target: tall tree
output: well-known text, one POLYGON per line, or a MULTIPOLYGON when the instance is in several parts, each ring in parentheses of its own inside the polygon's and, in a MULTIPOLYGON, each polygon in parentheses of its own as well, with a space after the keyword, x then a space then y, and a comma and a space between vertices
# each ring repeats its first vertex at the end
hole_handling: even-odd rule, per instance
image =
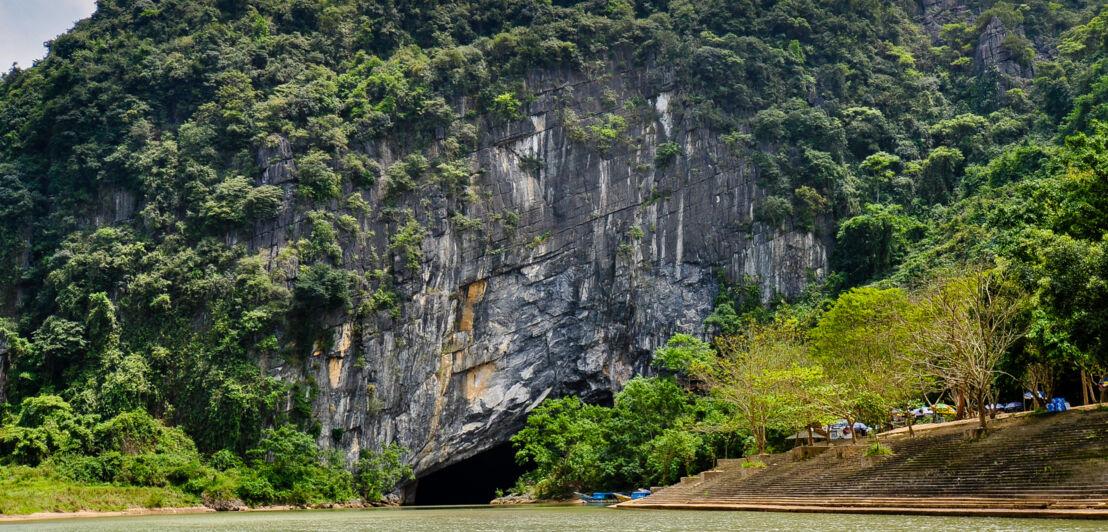
POLYGON ((942 381, 951 389, 962 390, 977 407, 981 430, 987 429, 986 402, 992 398, 994 381, 1001 373, 999 365, 1007 350, 1026 333, 1027 327, 1022 316, 1028 298, 1000 270, 973 271, 964 275, 940 278, 924 290, 915 305, 914 312, 907 314, 902 323, 918 359, 929 374, 942 381))
POLYGON ((862 419, 886 421, 892 408, 907 409, 911 401, 917 399, 930 389, 932 381, 915 361, 904 356, 909 345, 903 329, 898 326, 900 316, 908 311, 910 304, 907 294, 899 289, 881 289, 865 287, 851 290, 841 295, 830 309, 823 315, 811 334, 814 359, 821 365, 830 381, 819 397, 829 413, 844 418, 850 423, 862 419))
POLYGON ((768 324, 751 324, 744 333, 723 336, 715 339, 719 354, 712 365, 694 367, 697 378, 707 383, 715 396, 732 407, 737 414, 736 425, 751 431, 760 454, 766 452, 766 430, 772 428, 793 428, 808 422, 812 416, 804 391, 818 381, 821 375, 819 368, 809 364, 804 334, 797 320, 788 317, 786 312, 781 312, 777 320, 768 324))

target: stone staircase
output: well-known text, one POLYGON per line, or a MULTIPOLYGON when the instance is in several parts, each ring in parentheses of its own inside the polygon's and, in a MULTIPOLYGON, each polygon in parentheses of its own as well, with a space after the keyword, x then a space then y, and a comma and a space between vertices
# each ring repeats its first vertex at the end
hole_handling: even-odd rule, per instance
POLYGON ((863 457, 867 445, 825 446, 739 460, 721 461, 715 470, 687 478, 648 497, 620 506, 635 507, 681 507, 710 506, 743 509, 879 509, 912 511, 935 510, 1069 510, 1108 515, 1108 411, 1076 410, 1040 418, 1024 416, 995 421, 986 438, 972 438, 969 426, 954 432, 883 441, 895 453, 890 456, 863 457))

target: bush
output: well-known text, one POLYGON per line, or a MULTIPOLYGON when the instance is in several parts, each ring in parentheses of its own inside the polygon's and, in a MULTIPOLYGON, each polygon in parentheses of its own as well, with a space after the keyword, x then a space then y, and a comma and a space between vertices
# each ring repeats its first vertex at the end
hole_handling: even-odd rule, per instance
POLYGON ((74 481, 88 483, 108 482, 112 480, 116 475, 122 462, 120 453, 107 453, 97 456, 89 456, 76 454, 54 455, 46 464, 61 476, 74 481))
POLYGON ((672 142, 668 142, 659 145, 656 149, 655 158, 655 164, 657 168, 661 169, 667 166, 682 152, 681 147, 676 143, 672 142))
POLYGON ((302 195, 319 200, 323 200, 341 196, 341 177, 330 168, 329 161, 330 157, 324 152, 313 148, 306 156, 300 158, 296 161, 297 169, 297 175, 299 183, 298 190, 302 195))
POLYGON ((9 463, 36 465, 57 453, 82 453, 91 449, 94 437, 90 427, 93 417, 75 414, 71 406, 57 395, 43 395, 23 399, 19 415, 15 416, 14 423, 0 427, 0 460, 9 463))
POLYGON ((792 205, 787 199, 777 196, 769 196, 755 206, 754 213, 755 220, 779 228, 793 215, 793 210, 792 205))
POLYGON ((350 280, 346 271, 334 268, 324 263, 318 263, 308 266, 301 266, 294 288, 294 296, 296 304, 302 311, 309 313, 316 310, 324 310, 347 305, 350 301, 350 280))
POLYGON ((275 429, 267 429, 259 446, 247 453, 251 459, 250 468, 240 482, 239 494, 245 501, 255 504, 271 504, 275 503, 302 504, 330 501, 346 501, 353 498, 353 479, 351 474, 344 469, 338 455, 322 456, 312 436, 287 425, 275 429))
POLYGON ((262 505, 270 503, 277 499, 277 492, 268 480, 257 472, 248 472, 248 474, 240 479, 236 493, 246 503, 252 505, 262 505))
POLYGON ((243 466, 243 463, 239 457, 229 450, 223 449, 213 454, 209 462, 212 467, 219 471, 225 471, 243 466))
POLYGON ((894 455, 893 451, 889 447, 881 445, 880 442, 876 442, 867 448, 863 456, 867 457, 876 456, 885 456, 894 455))
POLYGON ((490 110, 495 118, 502 121, 506 121, 520 118, 520 103, 514 94, 508 92, 497 95, 493 98, 490 110))
POLYGON ((411 466, 403 463, 401 458, 409 451, 395 443, 391 443, 379 452, 363 450, 355 468, 354 482, 356 491, 366 501, 374 502, 382 500, 384 495, 396 488, 398 484, 413 477, 413 470, 411 466))
POLYGON ((97 425, 95 429, 96 439, 99 447, 106 451, 117 451, 126 455, 133 455, 152 452, 160 441, 164 427, 147 413, 141 410, 135 410, 130 412, 122 413, 108 421, 97 425))

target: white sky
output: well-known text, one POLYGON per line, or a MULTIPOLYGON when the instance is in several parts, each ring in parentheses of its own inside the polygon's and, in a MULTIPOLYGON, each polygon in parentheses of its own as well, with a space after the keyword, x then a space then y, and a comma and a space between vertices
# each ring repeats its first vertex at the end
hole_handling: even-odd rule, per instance
POLYGON ((43 58, 47 52, 43 43, 70 29, 78 20, 88 17, 95 9, 95 0, 0 0, 0 72, 8 72, 13 62, 17 62, 21 68, 30 68, 35 60, 43 58))

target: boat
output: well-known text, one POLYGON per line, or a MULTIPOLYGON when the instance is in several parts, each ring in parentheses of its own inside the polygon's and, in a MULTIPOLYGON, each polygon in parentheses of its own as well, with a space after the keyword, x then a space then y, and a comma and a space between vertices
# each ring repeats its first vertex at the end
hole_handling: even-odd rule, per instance
POLYGON ((614 492, 594 492, 591 494, 586 494, 577 492, 573 492, 576 496, 587 504, 598 505, 609 505, 619 502, 614 492))
POLYGON ((651 494, 650 490, 641 489, 631 492, 595 492, 591 494, 587 494, 575 492, 575 495, 584 502, 589 504, 606 505, 618 502, 626 502, 643 498, 651 494))

